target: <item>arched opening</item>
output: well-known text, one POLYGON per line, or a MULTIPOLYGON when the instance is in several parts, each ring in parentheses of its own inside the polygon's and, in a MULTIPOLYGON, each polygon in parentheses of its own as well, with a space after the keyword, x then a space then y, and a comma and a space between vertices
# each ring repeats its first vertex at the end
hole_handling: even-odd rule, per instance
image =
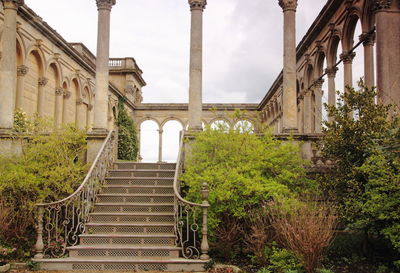
POLYGON ((159 126, 155 121, 151 120, 146 120, 140 124, 140 155, 143 162, 154 162, 158 161, 159 139, 159 126))
POLYGON ((43 113, 44 115, 49 117, 53 117, 56 110, 55 111, 56 99, 56 95, 55 91, 56 89, 59 85, 59 79, 57 66, 53 63, 49 66, 47 76, 48 81, 45 87, 45 101, 43 113))
POLYGON ((250 133, 254 133, 255 128, 252 122, 248 120, 240 120, 233 126, 234 130, 237 130, 241 132, 241 133, 246 132, 250 133))
MULTIPOLYGON (((353 86, 357 91, 358 89, 360 79, 365 79, 364 76, 364 49, 362 44, 355 49, 355 59, 354 57, 352 66, 353 80, 353 86)), ((360 35, 362 35, 362 31, 361 22, 359 19, 358 21, 355 28, 354 35, 354 39, 358 41, 360 35)))
POLYGON ((32 115, 37 112, 38 102, 39 83, 39 79, 42 75, 41 67, 42 63, 41 57, 37 51, 32 51, 28 56, 26 65, 29 69, 26 76, 23 94, 22 103, 22 108, 28 115, 32 115))
POLYGON ((180 133, 182 131, 183 127, 181 123, 179 121, 175 120, 170 120, 164 124, 162 131, 163 132, 162 139, 162 161, 167 162, 176 162, 179 149, 180 133))
POLYGON ((214 120, 211 124, 210 127, 213 129, 218 130, 220 129, 224 131, 228 131, 230 128, 230 127, 229 123, 225 120, 221 119, 216 119, 218 120, 214 120))

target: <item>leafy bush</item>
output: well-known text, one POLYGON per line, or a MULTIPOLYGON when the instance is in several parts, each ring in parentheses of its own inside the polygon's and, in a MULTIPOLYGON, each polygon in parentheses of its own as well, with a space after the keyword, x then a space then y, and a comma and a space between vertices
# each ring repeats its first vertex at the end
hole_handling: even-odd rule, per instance
POLYGON ((66 125, 61 128, 56 128, 49 126, 49 122, 36 117, 30 120, 22 113, 15 113, 18 120, 16 124, 16 138, 20 138, 22 145, 22 155, 4 156, 0 157, 0 206, 2 210, 1 216, 0 241, 11 246, 18 244, 18 256, 29 256, 29 253, 24 253, 25 246, 32 245, 35 223, 35 204, 41 202, 51 202, 65 197, 73 192, 82 182, 87 169, 82 159, 86 148, 86 132, 77 129, 70 125, 66 125))
POLYGON ((282 249, 274 247, 273 246, 272 253, 269 258, 270 266, 269 264, 268 269, 272 270, 273 272, 280 273, 297 272, 299 273, 304 272, 304 268, 302 263, 301 262, 296 256, 294 253, 286 249, 282 249))
POLYGON ((137 136, 136 127, 132 118, 128 114, 124 106, 123 101, 119 101, 118 108, 118 117, 117 121, 118 129, 118 159, 125 160, 136 160, 137 155, 138 151, 138 143, 137 136))
POLYGON ((259 210, 266 201, 272 199, 289 199, 300 193, 305 193, 313 188, 313 184, 305 178, 305 162, 301 159, 298 144, 291 141, 284 142, 273 138, 269 131, 265 130, 262 136, 254 134, 239 127, 234 129, 228 129, 221 125, 214 129, 208 127, 202 132, 197 135, 195 140, 191 145, 191 151, 187 158, 185 172, 181 178, 189 187, 188 198, 194 201, 201 201, 200 190, 204 182, 208 183, 210 191, 209 200, 211 205, 209 213, 209 225, 212 233, 218 226, 224 214, 241 219, 248 217, 250 210, 259 210))

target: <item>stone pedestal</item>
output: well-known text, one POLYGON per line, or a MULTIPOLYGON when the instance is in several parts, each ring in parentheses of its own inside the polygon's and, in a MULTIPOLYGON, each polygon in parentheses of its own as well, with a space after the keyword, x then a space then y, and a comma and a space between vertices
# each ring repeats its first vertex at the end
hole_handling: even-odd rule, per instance
POLYGON ((296 82, 296 16, 297 0, 279 0, 279 5, 282 7, 284 15, 284 62, 283 75, 283 101, 282 108, 283 114, 282 118, 283 126, 282 130, 286 133, 293 133, 298 132, 297 117, 297 105, 296 82))
POLYGON ((108 134, 109 133, 105 130, 101 131, 100 130, 96 130, 96 131, 89 132, 87 138, 87 153, 86 160, 88 164, 92 164, 95 159, 108 134))

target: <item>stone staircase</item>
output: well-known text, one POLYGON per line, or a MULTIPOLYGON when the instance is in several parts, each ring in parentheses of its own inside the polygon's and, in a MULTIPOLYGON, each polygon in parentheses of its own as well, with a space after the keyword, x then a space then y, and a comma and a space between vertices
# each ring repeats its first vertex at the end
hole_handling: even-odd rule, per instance
POLYGON ((114 164, 114 169, 109 171, 106 182, 97 198, 94 209, 90 216, 89 222, 85 226, 85 232, 80 235, 80 244, 68 248, 69 257, 56 259, 40 259, 40 269, 55 270, 89 270, 94 271, 107 270, 116 272, 129 270, 140 271, 204 271, 204 266, 207 261, 180 258, 182 249, 176 245, 174 213, 174 199, 173 182, 176 164, 162 163, 138 163, 120 162, 114 164))

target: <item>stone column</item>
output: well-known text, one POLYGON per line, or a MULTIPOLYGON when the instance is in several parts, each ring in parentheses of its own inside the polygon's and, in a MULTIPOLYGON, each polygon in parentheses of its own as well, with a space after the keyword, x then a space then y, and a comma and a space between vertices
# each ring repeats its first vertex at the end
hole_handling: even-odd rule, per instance
POLYGON ((24 82, 25 77, 29 70, 29 68, 28 67, 24 65, 20 65, 17 69, 17 83, 16 102, 16 108, 22 109, 23 94, 24 82))
POLYGON ((4 14, 3 32, 1 41, 2 45, 2 57, 0 61, 0 130, 3 129, 7 130, 13 128, 15 106, 16 102, 17 70, 16 63, 17 63, 16 42, 17 18, 17 13, 19 6, 23 4, 24 0, 0 0, 3 4, 4 14))
POLYGON ((348 92, 347 87, 351 87, 353 86, 352 81, 352 62, 355 56, 355 52, 350 53, 346 52, 343 52, 340 56, 341 60, 343 61, 344 73, 344 92, 348 92))
POLYGON ((41 116, 43 116, 44 111, 45 99, 45 86, 47 85, 48 81, 48 79, 44 77, 40 77, 38 81, 38 96, 37 113, 41 116))
POLYGON ((94 109, 94 122, 92 131, 88 135, 87 163, 92 163, 96 157, 107 135, 108 129, 108 98, 109 76, 109 61, 110 27, 110 18, 112 6, 116 4, 116 0, 96 0, 98 11, 98 29, 97 44, 96 67, 95 92, 94 109))
MULTIPOLYGON (((332 68, 328 68, 324 71, 327 73, 328 79, 328 105, 332 105, 332 106, 336 105, 336 96, 335 81, 335 77, 338 70, 338 68, 336 67, 330 67, 332 68)), ((332 117, 328 116, 328 121, 332 121, 332 117)))
POLYGON ((191 11, 191 30, 190 53, 190 64, 189 87, 189 104, 188 108, 189 116, 189 130, 202 131, 202 123, 201 119, 202 115, 202 53, 203 19, 203 11, 207 3, 207 0, 189 0, 189 3, 191 11))
POLYGON ((400 73, 400 16, 400 5, 398 1, 386 0, 373 0, 375 9, 376 35, 377 70, 377 77, 378 99, 380 103, 389 104, 395 104, 400 105, 400 81, 399 77, 400 73))
POLYGON ((363 41, 364 51, 364 82, 367 87, 371 87, 375 86, 374 63, 374 52, 375 34, 367 35, 369 34, 365 33, 360 36, 360 40, 363 41))
POLYGON ((312 90, 308 89, 306 90, 305 90, 303 102, 304 107, 303 110, 304 116, 303 120, 304 126, 304 133, 306 133, 307 134, 312 132, 312 100, 311 98, 312 94, 312 90))
POLYGON ((93 104, 88 104, 88 112, 87 123, 88 129, 90 132, 93 126, 94 114, 93 108, 93 104))
POLYGON ((159 145, 158 149, 159 147, 158 156, 158 162, 162 162, 162 137, 163 131, 162 129, 158 129, 159 135, 159 145))
POLYGON ((296 83, 296 16, 297 0, 279 0, 279 5, 282 7, 284 15, 284 53, 283 84, 283 111, 282 122, 283 127, 282 129, 284 133, 289 133, 298 132, 297 119, 297 106, 296 83))
POLYGON ((109 54, 110 32, 110 15, 112 7, 116 2, 116 0, 96 0, 98 11, 98 28, 97 45, 96 68, 95 96, 94 111, 94 123, 93 130, 96 131, 107 132, 108 114, 108 97, 109 75, 109 54))
POLYGON ((315 105, 314 110, 315 108, 315 133, 322 133, 322 101, 323 93, 322 86, 324 82, 324 80, 322 79, 317 81, 314 84, 314 89, 315 105))
POLYGON ((61 88, 56 88, 55 91, 56 98, 55 99, 55 125, 58 127, 60 127, 62 123, 63 113, 63 98, 64 90, 61 88))
POLYGON ((86 120, 83 119, 84 113, 84 111, 86 111, 83 101, 80 97, 76 102, 76 119, 75 124, 76 122, 76 127, 79 129, 83 129, 85 128, 85 124, 86 120))
POLYGON ((71 97, 71 92, 65 89, 63 89, 63 110, 62 121, 63 123, 67 123, 67 117, 68 113, 67 108, 68 105, 67 104, 68 99, 71 97))

